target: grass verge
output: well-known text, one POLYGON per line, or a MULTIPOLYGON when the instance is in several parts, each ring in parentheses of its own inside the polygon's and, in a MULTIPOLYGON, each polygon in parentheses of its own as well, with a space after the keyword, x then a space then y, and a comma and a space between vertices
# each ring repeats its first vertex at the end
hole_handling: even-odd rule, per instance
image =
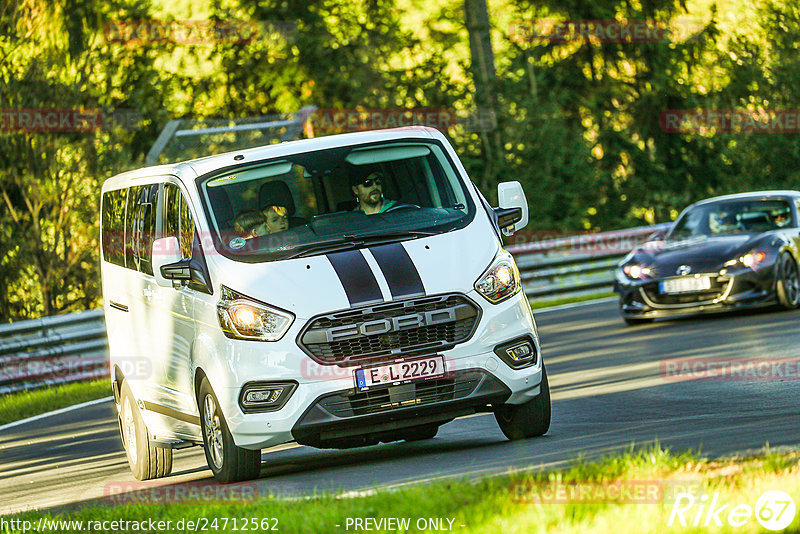
MULTIPOLYGON (((130 483, 119 485, 144 489, 105 500, 93 507, 56 515, 27 512, 14 518, 34 525, 39 521, 81 521, 96 531, 113 526, 110 521, 148 521, 149 528, 169 532, 193 530, 226 531, 257 530, 296 533, 442 531, 469 533, 583 533, 634 532, 638 534, 668 532, 759 532, 763 530, 755 515, 788 518, 790 511, 779 497, 757 504, 767 490, 780 490, 789 494, 795 503, 800 503, 800 456, 797 452, 771 453, 746 458, 709 461, 691 453, 673 454, 656 446, 590 462, 578 461, 566 469, 551 472, 517 473, 474 481, 448 481, 352 496, 321 495, 302 499, 282 499, 272 494, 238 502, 227 500, 203 500, 203 489, 130 483), (111 508, 108 501, 133 503, 111 508), (728 519, 735 510, 733 521, 742 526, 731 526, 728 519), (717 511, 704 526, 710 509, 717 511), (715 526, 717 517, 722 526, 715 526)), ((212 487, 238 497, 259 489, 255 483, 212 487)), ((800 519, 795 517, 788 531, 799 532, 800 519)), ((76 524, 59 526, 63 532, 77 531, 76 524)), ((117 524, 117 531, 135 531, 130 525, 117 524)))
POLYGON ((595 294, 578 296, 557 298, 546 300, 538 300, 530 301, 531 308, 535 310, 538 309, 557 306, 566 304, 590 301, 616 296, 616 293, 612 292, 606 292, 595 294))
POLYGON ((5 424, 81 403, 109 396, 112 393, 108 378, 94 381, 79 382, 12 393, 0 396, 0 426, 5 424))

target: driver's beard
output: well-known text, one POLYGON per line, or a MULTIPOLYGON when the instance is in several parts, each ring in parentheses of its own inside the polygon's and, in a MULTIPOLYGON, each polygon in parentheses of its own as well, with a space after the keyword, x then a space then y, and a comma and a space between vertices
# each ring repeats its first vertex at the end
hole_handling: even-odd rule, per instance
POLYGON ((366 207, 377 209, 381 207, 383 203, 383 195, 381 194, 377 197, 377 201, 372 202, 372 195, 368 195, 362 200, 362 204, 366 207))

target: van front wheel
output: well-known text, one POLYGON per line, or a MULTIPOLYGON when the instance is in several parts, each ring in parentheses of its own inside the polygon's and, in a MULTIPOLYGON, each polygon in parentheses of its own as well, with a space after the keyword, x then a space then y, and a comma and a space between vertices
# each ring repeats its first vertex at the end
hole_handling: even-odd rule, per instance
POLYGON ((216 479, 221 482, 226 483, 255 479, 260 474, 261 460, 261 451, 245 449, 236 446, 223 415, 216 396, 211 388, 208 378, 203 377, 199 392, 199 399, 201 422, 205 452, 208 465, 216 479))
POLYGON ((549 430, 551 415, 551 409, 549 385, 545 368, 543 363, 542 368, 542 378, 539 395, 527 402, 519 405, 502 405, 495 408, 495 417, 502 432, 510 440, 517 440, 544 435, 549 430))
POLYGON ((121 437, 131 471, 137 480, 143 481, 167 476, 172 472, 173 453, 171 449, 150 446, 148 431, 127 381, 123 381, 121 389, 119 423, 121 437))

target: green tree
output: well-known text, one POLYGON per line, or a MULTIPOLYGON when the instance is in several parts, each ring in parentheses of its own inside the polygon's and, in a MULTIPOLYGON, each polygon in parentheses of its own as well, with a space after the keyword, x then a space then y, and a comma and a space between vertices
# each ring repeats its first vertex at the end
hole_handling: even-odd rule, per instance
MULTIPOLYGON (((161 114, 161 96, 164 84, 153 65, 153 57, 161 52, 142 47, 122 47, 106 41, 102 30, 117 12, 139 19, 148 15, 146 3, 50 1, 34 1, 6 5, 0 13, 0 94, 5 122, 0 137, 0 225, 2 229, 0 283, 0 320, 21 319, 94 307, 99 300, 99 190, 105 177, 136 165, 158 129, 153 119, 161 114), (76 118, 64 127, 21 123, 26 110, 74 110, 85 115, 85 121, 76 118), (150 119, 120 125, 120 110, 127 109, 150 119)), ((44 112, 27 112, 29 117, 42 117, 44 112)))

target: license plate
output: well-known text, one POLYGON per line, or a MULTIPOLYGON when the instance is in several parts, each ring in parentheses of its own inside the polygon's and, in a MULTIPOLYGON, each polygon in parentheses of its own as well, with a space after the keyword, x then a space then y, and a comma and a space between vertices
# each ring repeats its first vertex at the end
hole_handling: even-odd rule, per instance
POLYGON ((680 278, 665 280, 659 282, 659 289, 662 294, 670 294, 703 291, 711 288, 711 282, 710 277, 688 277, 686 278, 680 278))
POLYGON ((354 374, 357 388, 366 388, 377 385, 393 385, 406 383, 415 380, 430 378, 443 375, 445 371, 444 357, 440 356, 435 357, 403 361, 355 370, 354 374))

